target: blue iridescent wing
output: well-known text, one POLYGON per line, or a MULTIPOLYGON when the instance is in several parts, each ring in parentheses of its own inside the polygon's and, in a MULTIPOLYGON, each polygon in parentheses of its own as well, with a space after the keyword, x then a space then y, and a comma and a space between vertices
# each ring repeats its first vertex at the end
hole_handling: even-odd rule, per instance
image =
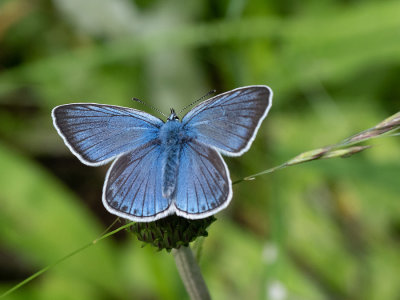
POLYGON ((116 215, 133 221, 148 222, 167 216, 175 211, 175 207, 171 205, 171 201, 162 196, 161 169, 162 152, 159 143, 153 141, 119 157, 114 161, 107 174, 103 189, 103 203, 107 210, 116 215))
POLYGON ((163 121, 151 115, 141 111, 129 108, 115 106, 90 103, 77 103, 58 106, 53 109, 52 114, 54 126, 70 150, 75 155, 84 163, 88 165, 95 166, 101 165, 106 163, 123 153, 130 151, 156 138, 163 121))
POLYGON ((261 123, 268 113, 272 103, 272 92, 270 88, 266 86, 250 86, 240 88, 218 95, 203 102, 198 105, 185 115, 182 121, 184 127, 189 134, 200 142, 217 148, 222 154, 230 156, 239 156, 249 149, 261 123))
POLYGON ((229 203, 232 197, 232 187, 228 169, 220 154, 214 149, 196 141, 195 139, 187 143, 182 147, 180 159, 175 201, 176 210, 176 214, 189 219, 198 219, 207 217, 225 208, 229 203))

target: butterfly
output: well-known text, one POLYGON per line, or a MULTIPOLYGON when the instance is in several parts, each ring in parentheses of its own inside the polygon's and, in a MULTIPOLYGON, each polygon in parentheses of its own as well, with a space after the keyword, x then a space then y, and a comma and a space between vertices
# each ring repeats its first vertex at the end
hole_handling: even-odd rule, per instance
POLYGON ((150 222, 173 214, 190 219, 199 219, 208 217, 227 207, 232 198, 232 185, 228 168, 221 155, 232 156, 240 156, 249 149, 263 120, 267 115, 272 104, 272 91, 268 86, 255 85, 235 89, 215 96, 197 105, 180 120, 173 109, 165 122, 155 116, 139 110, 117 106, 92 103, 75 103, 57 106, 52 111, 53 123, 57 131, 73 154, 83 163, 90 166, 99 166, 114 161, 106 174, 102 197, 103 204, 109 212, 123 218, 138 222, 150 222))

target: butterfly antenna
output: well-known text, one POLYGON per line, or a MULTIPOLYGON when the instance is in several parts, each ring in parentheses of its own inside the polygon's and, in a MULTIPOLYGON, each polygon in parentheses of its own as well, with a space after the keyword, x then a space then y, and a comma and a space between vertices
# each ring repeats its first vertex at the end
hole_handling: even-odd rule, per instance
POLYGON ((216 91, 217 90, 213 89, 203 96, 190 104, 186 106, 182 109, 181 110, 178 114, 179 114, 190 107, 197 103, 201 101, 205 98, 212 94, 216 93, 216 91))
POLYGON ((148 107, 159 113, 165 117, 168 118, 168 116, 166 116, 163 112, 151 105, 146 103, 143 101, 137 98, 133 97, 132 100, 140 103, 143 105, 148 107))

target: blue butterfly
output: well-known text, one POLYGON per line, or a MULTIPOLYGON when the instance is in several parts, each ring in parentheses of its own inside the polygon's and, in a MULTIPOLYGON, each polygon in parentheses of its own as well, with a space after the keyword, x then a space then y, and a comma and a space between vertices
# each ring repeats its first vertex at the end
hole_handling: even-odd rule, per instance
POLYGON ((272 91, 268 86, 257 85, 238 88, 213 97, 197 105, 180 120, 173 109, 166 122, 147 113, 131 108, 91 103, 78 103, 56 106, 52 112, 53 123, 59 134, 73 154, 83 163, 90 166, 100 166, 114 160, 107 173, 103 189, 102 201, 108 211, 123 218, 139 222, 150 222, 174 214, 190 219, 200 219, 210 216, 227 207, 232 197, 232 187, 229 171, 221 155, 240 156, 249 149, 263 120, 267 115, 272 103, 272 91))

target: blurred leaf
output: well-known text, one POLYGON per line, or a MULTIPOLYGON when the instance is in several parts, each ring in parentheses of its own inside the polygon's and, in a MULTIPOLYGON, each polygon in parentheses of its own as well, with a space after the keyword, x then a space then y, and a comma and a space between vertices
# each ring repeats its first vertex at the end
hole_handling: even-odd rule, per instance
POLYGON ((135 19, 137 16, 135 13, 134 6, 132 2, 125 0, 116 0, 112 1, 102 0, 87 0, 83 2, 74 0, 55 0, 53 1, 56 6, 65 16, 68 21, 80 31, 97 36, 121 36, 133 31, 135 19), (107 18, 107 22, 103 21, 107 18))
MULTIPOLYGON (((250 18, 237 21, 226 21, 169 28, 163 32, 151 33, 144 37, 132 36, 128 38, 115 40, 110 43, 78 49, 55 56, 36 61, 21 68, 3 73, 0 77, 0 95, 21 86, 22 82, 31 82, 36 84, 39 89, 43 89, 42 96, 51 95, 52 99, 46 98, 46 109, 62 103, 62 95, 69 95, 71 88, 79 90, 90 81, 90 75, 94 69, 112 63, 133 61, 141 57, 151 56, 158 52, 173 51, 177 49, 198 47, 259 39, 270 39, 277 36, 285 47, 275 54, 280 58, 275 61, 286 64, 277 66, 268 59, 265 66, 262 61, 258 62, 268 72, 269 84, 282 94, 293 88, 313 84, 318 80, 344 80, 371 65, 399 62, 400 43, 397 42, 397 29, 400 25, 400 19, 395 16, 400 7, 399 1, 387 1, 385 2, 374 2, 341 10, 330 11, 316 16, 306 16, 287 22, 272 17, 250 18), (54 85, 58 87, 57 91, 51 90, 54 85), (374 23, 370 22, 373 15, 374 23)), ((115 101, 113 98, 106 101, 115 101)))
MULTIPOLYGON (((2 207, 0 214, 0 241, 10 249, 23 256, 37 269, 50 264, 73 250, 93 240, 101 231, 101 227, 71 193, 42 168, 22 156, 8 149, 0 143, 0 165, 8 172, 1 172, 0 179, 0 196, 2 207)), ((100 293, 105 292, 119 297, 123 295, 124 288, 115 280, 116 273, 112 244, 104 243, 82 253, 78 256, 70 259, 61 266, 55 269, 55 273, 62 273, 66 280, 74 281, 78 278, 82 281, 90 282, 99 288, 100 293)), ((75 299, 75 294, 68 299, 75 299)), ((50 272, 45 276, 51 276, 50 272)))
MULTIPOLYGON (((328 156, 339 156, 363 150, 366 145, 352 144, 394 128, 395 117, 353 137, 340 148, 325 148, 350 133, 360 131, 398 110, 400 65, 398 1, 312 1, 295 3, 291 1, 195 1, 182 5, 182 1, 72 1, 64 0, 44 1, 8 0, 0 3, 0 162, 3 171, 0 186, 0 250, 17 261, 3 262, 1 291, 12 286, 10 266, 29 274, 93 240, 102 230, 84 204, 32 157, 54 169, 52 161, 63 161, 62 180, 70 183, 69 175, 80 171, 69 165, 70 154, 51 126, 50 111, 55 105, 70 102, 95 102, 138 107, 129 99, 137 97, 164 110, 182 107, 214 88, 219 92, 247 84, 268 84, 275 91, 274 106, 248 153, 239 158, 226 158, 232 178, 241 178, 258 170, 264 165, 274 165, 307 149, 317 149, 296 157, 298 163, 328 156)), ((223 217, 210 227, 210 236, 205 239, 200 263, 214 298, 272 298, 274 292, 292 299, 397 299, 400 292, 398 283, 400 260, 399 139, 391 138, 367 141, 374 149, 344 160, 322 160, 234 186, 234 198, 230 206, 218 215, 223 217)), ((143 248, 129 236, 114 245, 111 241, 99 244, 67 261, 12 295, 11 299, 76 299, 77 295, 82 299, 174 299, 187 297, 171 256, 143 248)), ((87 186, 86 191, 90 194, 101 188, 87 186)))

